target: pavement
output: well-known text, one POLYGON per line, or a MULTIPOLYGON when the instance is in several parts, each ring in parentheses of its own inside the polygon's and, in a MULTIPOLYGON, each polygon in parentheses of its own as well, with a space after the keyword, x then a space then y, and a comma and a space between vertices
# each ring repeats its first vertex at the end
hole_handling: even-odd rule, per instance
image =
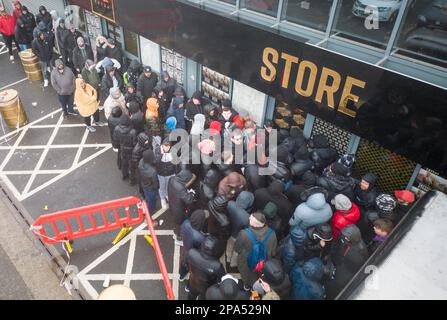
MULTIPOLYGON (((63 119, 55 91, 50 87, 44 88, 42 82, 31 82, 26 79, 18 56, 14 63, 10 63, 8 54, 0 50, 0 67, 2 71, 0 79, 0 91, 9 88, 17 90, 28 118, 28 124, 18 129, 8 129, 3 121, 0 130, 0 180, 13 204, 20 206, 29 218, 26 222, 28 226, 41 215, 105 201, 131 196, 141 197, 137 188, 122 180, 116 165, 116 154, 111 147, 108 127, 97 127, 96 133, 88 133, 81 117, 74 117, 63 119)), ((60 245, 48 245, 52 250, 53 258, 69 263, 68 269, 71 275, 79 275, 72 281, 84 299, 95 299, 104 288, 104 280, 110 279, 110 285, 117 283, 125 283, 134 290, 138 299, 166 299, 166 293, 153 249, 142 236, 148 231, 144 224, 135 227, 133 232, 115 247, 111 243, 118 232, 110 232, 75 240, 73 244, 74 253, 68 256, 60 245)), ((157 233, 176 298, 186 298, 182 283, 178 281, 178 266, 180 247, 174 243, 172 218, 168 210, 154 213, 162 223, 157 229, 157 233)), ((10 290, 5 298, 30 299, 39 297, 26 288, 27 280, 20 281, 20 273, 14 264, 0 249, 1 266, 8 270, 17 269, 15 276, 0 281, 8 281, 10 290)), ((12 242, 10 246, 13 253, 10 253, 2 246, 8 257, 28 254, 22 248, 12 242)), ((7 233, 8 225, 3 225, 0 233, 7 233)), ((30 231, 25 231, 26 236, 33 236, 30 231)), ((10 215, 18 215, 11 210, 10 215)), ((103 113, 100 120, 105 121, 103 113)))

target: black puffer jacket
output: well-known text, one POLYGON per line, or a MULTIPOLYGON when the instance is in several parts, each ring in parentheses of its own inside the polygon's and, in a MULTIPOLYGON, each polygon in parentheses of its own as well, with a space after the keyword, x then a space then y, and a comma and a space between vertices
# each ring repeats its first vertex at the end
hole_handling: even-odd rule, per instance
POLYGON ((167 71, 163 71, 162 73, 162 77, 157 85, 158 88, 159 86, 159 89, 164 91, 165 96, 168 102, 169 105, 171 101, 174 94, 174 92, 177 86, 177 81, 173 78, 171 77, 167 71), (165 78, 169 79, 166 82, 165 78))
POLYGON ((354 192, 354 201, 360 208, 361 212, 370 210, 374 209, 375 205, 375 201, 378 195, 377 189, 376 189, 375 185, 377 181, 377 176, 371 173, 367 173, 361 178, 370 184, 368 190, 362 190, 360 187, 360 182, 355 185, 354 192))
POLYGON ((40 61, 50 62, 52 58, 53 48, 51 44, 46 38, 43 40, 40 39, 40 34, 42 34, 43 33, 39 33, 39 38, 33 40, 32 45, 32 49, 33 53, 39 58, 40 61))
POLYGON ((85 45, 84 49, 86 54, 85 58, 82 54, 81 48, 78 46, 75 48, 72 54, 72 58, 73 64, 76 69, 80 71, 84 68, 85 64, 85 63, 88 59, 93 61, 94 59, 93 52, 91 48, 91 47, 86 44, 85 45))
MULTIPOLYGON (((137 143, 134 148, 132 154, 132 161, 138 163, 142 158, 145 151, 152 148, 151 139, 146 132, 141 132, 137 137, 137 143)), ((155 162, 155 157, 154 159, 154 164, 155 162)))
POLYGON ((143 98, 143 102, 144 104, 147 100, 147 99, 151 97, 158 80, 158 77, 153 71, 150 76, 151 77, 146 77, 143 72, 143 74, 141 74, 137 82, 137 92, 139 92, 143 98))
POLYGON ((246 166, 244 171, 244 175, 247 181, 249 189, 254 191, 262 188, 266 188, 268 185, 267 176, 263 175, 259 175, 259 167, 254 164, 250 164, 246 166))
POLYGON ((293 209, 292 205, 288 199, 283 193, 284 189, 284 185, 279 181, 275 181, 270 184, 268 188, 259 189, 255 191, 255 207, 259 210, 263 210, 268 202, 273 202, 277 206, 278 210, 278 214, 281 218, 282 221, 289 221, 293 213, 293 209))
POLYGON ((156 170, 154 166, 154 159, 155 159, 153 151, 149 149, 143 153, 143 157, 140 161, 138 167, 141 186, 145 189, 152 191, 157 191, 159 188, 159 183, 157 174, 156 170))
POLYGON ((207 172, 203 180, 204 181, 200 181, 199 188, 199 196, 203 207, 205 207, 209 202, 211 200, 214 198, 217 192, 217 187, 222 177, 219 171, 215 170, 216 169, 212 169, 208 171, 207 172))
POLYGON ((168 197, 170 210, 174 217, 176 224, 180 225, 183 221, 189 214, 189 207, 194 201, 194 195, 186 189, 186 185, 193 179, 193 174, 188 170, 181 170, 176 176, 169 179, 168 186, 168 197))
POLYGON ((108 125, 110 132, 112 143, 113 148, 118 149, 120 146, 119 141, 115 139, 114 134, 115 128, 119 125, 120 121, 120 118, 122 114, 122 111, 120 107, 113 107, 111 115, 108 119, 108 125))
POLYGON ((295 181, 301 179, 303 175, 306 171, 313 170, 314 168, 314 164, 312 160, 311 159, 311 155, 308 151, 307 146, 303 146, 295 153, 294 157, 295 161, 291 164, 290 169, 292 176, 293 177, 295 181))
POLYGON ((136 87, 132 84, 129 83, 126 87, 125 100, 126 103, 136 102, 140 107, 142 109, 141 107, 143 106, 143 97, 137 92, 136 91, 136 87), (126 90, 130 87, 132 87, 134 88, 134 92, 132 93, 130 93, 126 90))
POLYGON ((166 158, 170 156, 167 154, 162 154, 161 152, 161 148, 158 144, 154 150, 156 158, 157 169, 158 175, 166 177, 167 176, 171 176, 176 174, 177 170, 177 166, 170 161, 165 161, 165 157, 166 158))
POLYGON ((72 53, 77 46, 77 38, 82 37, 82 35, 79 31, 75 30, 75 32, 68 31, 66 34, 64 41, 64 49, 70 54, 72 53))
POLYGON ((295 207, 296 207, 303 202, 301 195, 304 191, 313 187, 316 186, 317 181, 317 177, 314 173, 310 171, 306 171, 302 176, 300 180, 298 180, 298 184, 293 185, 287 190, 286 195, 291 202, 294 208, 295 207))
POLYGON ((236 201, 229 201, 227 208, 228 216, 230 220, 231 226, 231 237, 236 238, 241 230, 248 227, 249 221, 249 214, 253 205, 254 201, 254 195, 250 192, 246 191, 242 191, 237 198, 236 201))
POLYGON ((327 296, 328 299, 334 299, 337 295, 352 278, 366 261, 368 258, 368 253, 367 248, 362 239, 360 231, 356 225, 349 225, 343 229, 336 243, 334 244, 331 256, 332 261, 336 269, 334 278, 328 282, 326 286, 327 296))
POLYGON ((306 145, 306 140, 304 137, 302 130, 301 130, 297 128, 292 128, 290 131, 290 135, 284 139, 281 143, 282 146, 285 146, 290 154, 293 154, 298 151, 301 147, 306 145))
POLYGON ((131 120, 133 128, 136 130, 137 134, 139 134, 145 131, 145 125, 146 123, 145 116, 142 111, 137 111, 137 112, 131 115, 131 120))
POLYGON ((51 15, 44 6, 40 6, 39 8, 39 12, 40 13, 36 14, 36 21, 38 25, 40 21, 44 22, 48 30, 52 30, 53 28, 53 20, 51 15), (42 12, 42 11, 45 11, 43 15, 42 12))
POLYGON ((142 72, 142 67, 138 60, 134 59, 133 59, 130 64, 127 70, 127 80, 129 84, 132 84, 136 89, 138 79, 142 72))
POLYGON ((327 190, 329 194, 329 199, 333 199, 337 194, 343 194, 349 198, 349 199, 353 200, 353 195, 354 181, 351 177, 347 176, 343 166, 337 163, 334 163, 331 168, 331 169, 324 173, 317 181, 317 185, 327 190))
POLYGON ((189 284, 191 290, 200 295, 205 295, 207 289, 211 286, 218 283, 218 282, 225 274, 225 270, 219 260, 221 253, 219 250, 219 240, 213 236, 209 236, 202 242, 200 251, 194 248, 188 252, 186 260, 187 261, 190 273, 189 284))
POLYGON ((33 33, 34 29, 36 26, 35 18, 33 14, 29 12, 26 13, 28 14, 23 14, 24 10, 28 11, 28 9, 24 6, 22 6, 22 14, 17 21, 16 26, 15 32, 16 40, 17 40, 19 44, 29 44, 32 42, 33 38, 33 33))
POLYGON ((130 159, 132 155, 133 149, 136 144, 137 138, 135 130, 132 128, 131 124, 130 119, 127 115, 123 114, 120 118, 120 124, 115 128, 114 133, 114 139, 119 142, 120 146, 121 156, 127 157, 130 159))
POLYGON ((206 292, 206 300, 214 300, 218 301, 227 300, 250 300, 250 295, 248 291, 243 290, 239 284, 238 285, 237 279, 235 280, 231 278, 227 278, 221 282, 210 287, 208 289, 206 292))
POLYGON ((338 156, 336 150, 329 146, 329 143, 327 137, 321 134, 317 134, 309 141, 309 145, 312 151, 312 159, 314 163, 315 167, 315 172, 319 174, 328 166, 336 160, 338 156))
POLYGON ((271 289, 279 295, 281 300, 286 300, 290 299, 290 294, 292 286, 288 276, 285 272, 282 266, 280 261, 276 259, 271 260, 267 261, 262 269, 263 274, 262 279, 270 285, 271 289))
POLYGON ((229 218, 227 214, 227 207, 229 200, 223 195, 218 195, 208 203, 208 207, 210 214, 208 221, 208 232, 213 235, 217 237, 220 241, 225 241, 229 238, 231 231, 231 226, 229 218))

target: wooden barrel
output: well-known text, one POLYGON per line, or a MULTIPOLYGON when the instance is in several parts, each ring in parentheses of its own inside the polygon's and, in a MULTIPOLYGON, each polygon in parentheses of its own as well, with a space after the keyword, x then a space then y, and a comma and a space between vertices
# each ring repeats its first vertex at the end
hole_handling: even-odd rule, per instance
POLYGON ((37 56, 33 53, 31 49, 26 49, 28 50, 20 51, 19 55, 21 59, 23 67, 28 79, 31 81, 38 81, 42 80, 42 75, 40 62, 37 56))
POLYGON ((27 123, 27 117, 20 100, 18 96, 18 91, 11 89, 0 92, 0 111, 4 120, 6 124, 9 128, 14 129, 22 126, 27 123))

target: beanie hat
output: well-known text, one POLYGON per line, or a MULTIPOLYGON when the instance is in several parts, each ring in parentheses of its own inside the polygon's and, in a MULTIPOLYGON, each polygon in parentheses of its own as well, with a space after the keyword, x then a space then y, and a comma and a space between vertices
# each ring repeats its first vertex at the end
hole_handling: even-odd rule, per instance
POLYGON ((401 190, 399 191, 395 191, 395 196, 397 200, 403 201, 408 203, 412 203, 415 201, 415 197, 414 193, 408 190, 401 190))
POLYGON ((266 219, 264 214, 260 212, 256 212, 249 216, 249 225, 255 228, 261 228, 265 226, 266 220, 266 219))
POLYGON ((388 194, 380 194, 376 199, 376 206, 379 211, 381 216, 384 215, 389 215, 395 208, 397 204, 396 200, 390 195, 388 194))
POLYGON ((339 194, 330 202, 335 206, 336 210, 345 211, 347 211, 351 209, 352 205, 352 203, 348 197, 342 194, 339 194))
POLYGON ((143 68, 145 74, 146 73, 151 73, 152 71, 151 67, 150 66, 146 66, 143 68))
POLYGON ((271 219, 275 218, 275 217, 277 214, 277 206, 276 204, 272 202, 268 202, 264 208, 263 210, 263 214, 264 214, 266 218, 271 219))
POLYGON ((227 99, 223 99, 225 100, 222 100, 222 106, 223 108, 227 108, 231 109, 232 108, 232 104, 231 100, 227 99))
POLYGON ((80 43, 85 44, 85 41, 83 37, 78 37, 76 41, 77 41, 77 45, 79 46, 80 45, 82 44, 80 43))
POLYGON ((220 122, 218 121, 212 121, 210 124, 209 128, 211 132, 211 134, 220 134, 222 130, 222 126, 220 122))
POLYGON ((316 226, 314 231, 313 234, 314 237, 328 242, 333 240, 332 230, 331 225, 328 224, 328 223, 324 223, 316 226))
POLYGON ((347 168, 351 169, 355 161, 356 160, 355 155, 351 154, 344 154, 338 161, 338 162, 347 168))

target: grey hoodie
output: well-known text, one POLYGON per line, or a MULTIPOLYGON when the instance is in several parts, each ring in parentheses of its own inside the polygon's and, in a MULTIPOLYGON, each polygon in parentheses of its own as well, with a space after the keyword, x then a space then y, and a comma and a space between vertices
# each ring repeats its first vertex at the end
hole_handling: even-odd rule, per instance
POLYGON ((305 203, 300 204, 296 209, 293 216, 289 222, 290 226, 299 225, 304 228, 308 228, 319 224, 328 222, 332 216, 332 210, 330 206, 326 201, 323 193, 317 193, 310 196, 305 203))
POLYGON ((51 83, 53 87, 56 91, 58 95, 72 95, 75 90, 75 77, 71 69, 66 66, 62 74, 59 72, 58 67, 64 63, 58 58, 55 62, 55 67, 51 74, 51 83))

